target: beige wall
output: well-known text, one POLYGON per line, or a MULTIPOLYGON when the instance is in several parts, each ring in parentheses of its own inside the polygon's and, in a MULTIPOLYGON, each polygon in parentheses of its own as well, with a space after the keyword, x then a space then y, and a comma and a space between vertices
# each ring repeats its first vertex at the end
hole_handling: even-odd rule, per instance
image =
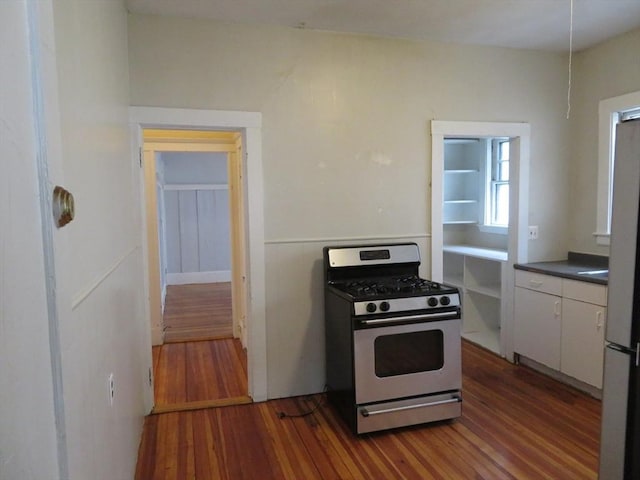
MULTIPOLYGON (((266 238, 270 240, 362 236, 428 232, 428 191, 430 169, 428 128, 430 119, 506 121, 524 121, 532 123, 532 166, 534 191, 542 183, 543 173, 553 174, 560 186, 567 179, 564 165, 567 153, 563 141, 568 131, 564 111, 566 81, 565 56, 505 49, 464 47, 276 28, 234 26, 205 21, 130 15, 131 104, 137 105, 261 111, 263 115, 264 141, 266 238)), ((566 192, 554 191, 532 205, 532 217, 562 233, 566 212, 554 205, 566 203, 566 192)), ((563 249, 564 237, 550 241, 541 240, 534 249, 534 255, 559 254, 563 249)))
POLYGON ((151 363, 149 328, 142 312, 142 269, 139 220, 137 190, 137 165, 133 162, 129 145, 127 34, 126 13, 122 2, 88 2, 77 0, 0 3, 0 17, 7 22, 0 34, 0 60, 2 68, 0 95, 0 156, 3 168, 0 209, 2 227, 0 257, 0 479, 46 480, 129 479, 133 477, 144 413, 150 394, 147 371, 151 363), (63 185, 75 195, 76 219, 63 229, 54 228, 50 200, 52 185, 63 185), (107 379, 110 372, 115 377, 115 399, 110 407, 107 379), (42 182, 44 191, 42 200, 38 182, 42 182))
POLYGON ((0 479, 53 480, 59 478, 57 457, 51 357, 50 353, 48 312, 45 279, 42 229, 36 156, 38 145, 34 136, 33 88, 29 62, 29 33, 26 2, 0 2, 0 16, 3 26, 0 30, 0 149, 0 164, 3 172, 0 178, 0 479))
POLYGON ((637 58, 640 47, 640 29, 616 38, 580 53, 575 56, 572 95, 570 150, 571 154, 570 199, 570 232, 569 245, 572 250, 608 255, 608 247, 597 246, 593 234, 596 230, 598 126, 598 105, 601 100, 633 92, 640 91, 640 63, 637 58))
POLYGON ((139 168, 131 153, 128 108, 129 101, 126 12, 122 1, 54 0, 53 4, 57 82, 58 117, 50 136, 57 136, 59 150, 51 155, 52 181, 61 183, 75 195, 76 218, 66 227, 55 232, 56 270, 67 448, 70 480, 133 478, 146 403, 150 395, 148 369, 151 365, 151 345, 149 328, 143 312, 143 274, 138 186, 139 168), (110 406, 108 380, 113 372, 116 394, 110 406))
POLYGON ((129 50, 132 105, 259 111, 263 114, 264 216, 268 259, 275 254, 282 262, 267 261, 267 314, 269 397, 318 391, 323 387, 323 361, 320 247, 340 240, 419 239, 425 268, 429 272, 430 170, 429 120, 520 121, 531 123, 531 223, 540 226, 540 240, 529 245, 531 259, 561 258, 566 252, 567 242, 568 122, 566 118, 566 56, 558 54, 416 42, 281 28, 228 25, 209 21, 130 15, 129 20, 129 50))

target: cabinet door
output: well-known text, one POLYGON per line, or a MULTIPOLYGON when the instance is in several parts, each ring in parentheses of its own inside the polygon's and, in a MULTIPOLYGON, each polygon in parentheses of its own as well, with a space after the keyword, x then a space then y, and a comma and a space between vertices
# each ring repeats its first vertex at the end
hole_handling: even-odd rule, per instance
POLYGON ((542 293, 519 287, 515 287, 514 347, 515 352, 556 370, 560 370, 561 318, 562 299, 558 296, 542 293))
POLYGON ((606 311, 605 307, 564 298, 562 305, 562 318, 561 371, 566 374, 598 388, 602 388, 604 352, 604 336, 606 311))

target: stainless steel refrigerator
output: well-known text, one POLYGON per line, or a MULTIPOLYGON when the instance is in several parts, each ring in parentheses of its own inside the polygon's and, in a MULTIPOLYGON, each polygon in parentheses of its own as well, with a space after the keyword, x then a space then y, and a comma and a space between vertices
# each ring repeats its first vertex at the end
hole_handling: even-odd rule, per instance
POLYGON ((609 277, 605 356, 600 461, 600 480, 640 479, 640 250, 639 246, 640 182, 640 119, 621 123, 617 125, 614 170, 613 206, 609 264, 609 277))

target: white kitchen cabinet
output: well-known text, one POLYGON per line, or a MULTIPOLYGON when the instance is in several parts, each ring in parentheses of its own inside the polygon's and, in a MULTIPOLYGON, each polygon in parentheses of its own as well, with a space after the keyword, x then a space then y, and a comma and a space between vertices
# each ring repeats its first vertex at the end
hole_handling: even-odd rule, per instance
POLYGON ((443 274, 445 283, 458 287, 462 302, 462 337, 470 341, 499 354, 504 354, 502 347, 501 328, 504 309, 503 303, 505 297, 503 293, 507 255, 505 251, 495 250, 464 245, 448 245, 443 248, 443 274))
POLYGON ((517 270, 516 276, 514 333, 514 349, 516 353, 596 388, 602 388, 604 349, 604 334, 606 318, 606 286, 517 270))
POLYGON ((602 388, 605 338, 604 340, 606 316, 606 287, 588 283, 569 280, 563 280, 563 289, 562 322, 561 372, 600 389, 602 388))
POLYGON ((515 294, 514 343, 514 351, 548 367, 556 370, 560 370, 561 358, 561 316, 562 300, 561 296, 547 293, 538 289, 534 290, 527 288, 523 288, 516 283, 515 294))

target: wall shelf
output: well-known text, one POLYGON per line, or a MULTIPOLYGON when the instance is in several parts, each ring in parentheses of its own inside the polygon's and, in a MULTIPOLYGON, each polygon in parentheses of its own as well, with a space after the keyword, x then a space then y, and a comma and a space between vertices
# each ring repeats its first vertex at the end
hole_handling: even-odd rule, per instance
POLYGON ((451 142, 447 141, 444 165, 443 192, 443 223, 448 224, 471 223, 478 223, 480 216, 479 202, 480 182, 480 156, 477 152, 482 151, 482 142, 478 141, 470 142, 451 142))

